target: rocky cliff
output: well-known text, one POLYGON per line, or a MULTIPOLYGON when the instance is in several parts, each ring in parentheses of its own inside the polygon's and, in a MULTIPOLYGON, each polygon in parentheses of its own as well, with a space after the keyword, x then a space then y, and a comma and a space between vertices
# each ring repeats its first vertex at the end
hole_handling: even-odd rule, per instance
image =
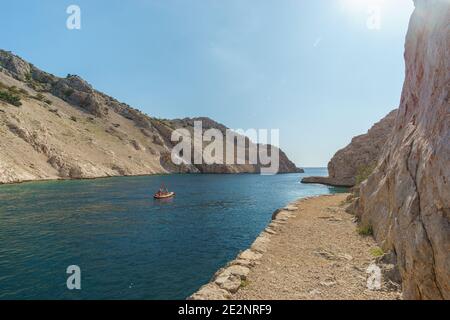
MULTIPOLYGON (((83 79, 75 75, 69 75, 65 78, 60 78, 43 71, 10 52, 0 50, 0 183, 8 183, 32 180, 72 178, 90 178, 110 176, 137 175, 177 172, 200 172, 223 173, 260 172, 262 165, 184 165, 176 166, 172 163, 170 155, 174 145, 170 140, 173 129, 182 127, 192 130, 193 119, 173 120, 163 120, 151 117, 132 107, 96 90, 83 79)), ((296 166, 280 151, 280 173, 299 171, 296 166)), ((207 118, 201 118, 207 127, 214 127, 222 131, 227 127, 207 118)))
POLYGON ((397 114, 397 110, 393 110, 384 118, 373 126, 367 133, 353 138, 350 144, 336 153, 330 161, 328 165, 329 177, 307 177, 302 180, 302 183, 317 183, 335 186, 351 187, 360 182, 359 180, 364 178, 375 166, 385 144, 393 128, 395 120, 397 114))
POLYGON ((406 74, 400 106, 392 135, 384 149, 377 167, 368 180, 362 183, 359 191, 360 197, 355 204, 356 210, 362 224, 373 228, 375 238, 382 246, 385 252, 390 251, 396 258, 403 282, 403 294, 406 299, 450 299, 450 228, 449 224, 450 204, 450 106, 449 99, 450 77, 450 2, 446 0, 415 0, 415 12, 411 18, 405 46, 406 74))

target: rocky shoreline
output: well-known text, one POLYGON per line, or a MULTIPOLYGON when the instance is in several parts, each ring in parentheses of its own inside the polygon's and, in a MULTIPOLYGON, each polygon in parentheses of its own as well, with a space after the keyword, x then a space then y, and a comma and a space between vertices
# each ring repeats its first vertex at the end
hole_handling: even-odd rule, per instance
POLYGON ((338 194, 334 195, 313 196, 297 200, 273 213, 272 220, 248 249, 240 253, 237 257, 215 273, 210 282, 203 286, 187 300, 246 300, 285 299, 290 300, 301 299, 401 299, 398 270, 394 264, 389 261, 389 256, 381 252, 376 257, 373 253, 378 249, 374 240, 371 236, 362 235, 357 232, 357 223, 354 216, 346 212, 348 194, 338 194), (369 289, 367 283, 368 279, 367 268, 373 264, 377 265, 382 275, 380 287, 375 290, 369 289))
MULTIPOLYGON (((58 177, 54 178, 36 179, 24 180, 5 182, 0 182, 0 186, 5 185, 12 185, 30 183, 46 182, 69 181, 76 180, 74 181, 85 180, 92 180, 113 178, 126 177, 139 177, 162 176, 174 175, 185 174, 213 175, 242 175, 249 174, 254 175, 260 173, 237 172, 239 173, 208 173, 196 172, 192 173, 188 172, 184 173, 166 173, 162 172, 160 173, 139 174, 119 175, 108 175, 93 177, 68 178, 58 177)), ((283 172, 277 173, 281 175, 295 173, 304 173, 303 169, 299 169, 303 171, 293 172, 283 172)))
POLYGON ((309 176, 311 177, 306 177, 301 180, 301 183, 306 184, 320 184, 328 186, 337 187, 351 188, 354 187, 354 183, 348 182, 336 182, 336 180, 330 177, 329 177, 309 176))
POLYGON ((239 254, 236 259, 231 261, 223 268, 216 272, 211 281, 207 284, 203 286, 196 292, 187 299, 190 300, 224 300, 231 299, 233 294, 235 294, 240 288, 244 286, 251 269, 258 264, 263 255, 267 250, 267 246, 270 241, 272 236, 277 233, 276 228, 281 225, 286 224, 288 220, 296 214, 298 201, 304 201, 314 197, 307 197, 293 202, 281 209, 276 210, 272 215, 272 220, 264 230, 260 234, 249 248, 239 254))

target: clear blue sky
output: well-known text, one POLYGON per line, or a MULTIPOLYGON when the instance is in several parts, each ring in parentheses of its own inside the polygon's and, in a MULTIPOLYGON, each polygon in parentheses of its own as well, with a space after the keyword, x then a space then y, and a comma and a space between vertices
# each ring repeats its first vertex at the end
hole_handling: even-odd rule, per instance
POLYGON ((190 116, 208 116, 232 128, 280 128, 280 146, 300 166, 325 166, 335 151, 347 144, 354 135, 366 132, 369 127, 398 105, 404 76, 403 47, 409 17, 414 7, 411 0, 128 0, 17 0, 3 1, 0 13, 0 47, 14 52, 42 69, 62 77, 68 73, 81 75, 95 87, 156 117, 175 118, 190 116), (67 30, 66 25, 66 7, 75 3, 81 7, 81 30, 67 30), (378 30, 367 28, 368 8, 374 5, 380 9, 381 24, 378 30))

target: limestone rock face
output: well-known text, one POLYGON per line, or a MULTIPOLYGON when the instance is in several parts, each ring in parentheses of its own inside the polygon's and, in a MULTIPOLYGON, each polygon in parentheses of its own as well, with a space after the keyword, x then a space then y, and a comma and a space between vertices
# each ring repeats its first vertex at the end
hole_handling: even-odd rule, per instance
MULTIPOLYGON (((174 144, 171 140, 171 135, 174 129, 182 127, 192 131, 194 119, 172 120, 164 120, 153 118, 134 108, 94 89, 89 83, 78 76, 72 75, 61 78, 45 72, 10 52, 0 50, 0 90, 7 90, 20 97, 21 105, 16 106, 6 101, 0 100, 0 184, 32 180, 93 178, 109 176, 140 175, 162 173, 196 173, 200 172, 215 173, 258 173, 261 167, 257 165, 198 165, 188 164, 176 165, 172 162, 171 154, 174 144)), ((297 168, 280 149, 280 172, 296 172, 297 168)), ((225 126, 207 118, 195 118, 203 121, 204 128, 215 128, 222 132, 228 130, 225 126)))
POLYGON ((375 237, 382 245, 385 252, 390 250, 396 254, 398 266, 401 274, 404 297, 408 299, 450 299, 450 228, 449 224, 450 206, 450 106, 449 99, 450 77, 450 2, 442 0, 415 0, 416 7, 410 22, 405 48, 406 76, 400 106, 392 135, 373 174, 360 187, 360 198, 356 203, 356 209, 362 223, 373 227, 375 237))
MULTIPOLYGON (((195 168, 199 171, 205 173, 217 173, 228 174, 245 172, 248 173, 261 173, 261 168, 266 167, 259 162, 258 160, 256 164, 248 162, 249 156, 248 150, 250 146, 255 146, 259 149, 262 145, 261 144, 255 145, 247 136, 239 135, 245 142, 246 147, 245 148, 236 147, 235 154, 235 160, 237 160, 237 156, 242 150, 245 155, 244 163, 240 164, 236 161, 235 164, 195 164, 195 168)), ((222 133, 225 138, 228 129, 226 126, 206 117, 199 117, 197 118, 189 118, 159 121, 155 120, 152 121, 152 125, 160 132, 164 140, 170 143, 172 132, 176 129, 187 129, 192 137, 194 137, 194 122, 201 120, 203 132, 209 129, 216 129, 222 133)), ((278 173, 299 173, 303 171, 294 164, 281 149, 274 149, 279 151, 279 164, 278 173)), ((231 147, 224 140, 224 147, 223 154, 224 158, 231 147)), ((200 142, 200 145, 203 145, 203 150, 208 145, 200 142)), ((194 151, 192 154, 192 163, 194 163, 194 151)))
POLYGON ((14 75, 18 80, 22 81, 26 81, 31 73, 31 66, 25 61, 16 56, 11 54, 8 52, 0 50, 0 66, 3 66, 4 69, 7 70, 10 75, 14 75))
POLYGON ((350 144, 336 153, 330 161, 328 165, 329 177, 307 177, 302 180, 303 183, 317 183, 335 186, 339 186, 350 187, 354 186, 356 182, 356 178, 360 171, 370 170, 371 167, 375 167, 376 163, 382 152, 382 148, 389 139, 389 136, 392 131, 397 113, 397 109, 390 112, 387 116, 377 123, 365 134, 353 138, 350 144))

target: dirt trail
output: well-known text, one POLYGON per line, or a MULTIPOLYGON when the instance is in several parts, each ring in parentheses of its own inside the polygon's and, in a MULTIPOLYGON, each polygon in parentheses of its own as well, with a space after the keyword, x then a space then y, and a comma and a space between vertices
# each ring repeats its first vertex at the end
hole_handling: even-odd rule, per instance
POLYGON ((378 247, 371 237, 358 234, 356 224, 352 215, 346 213, 342 205, 348 194, 318 197, 296 202, 291 205, 292 211, 288 220, 282 220, 270 227, 270 241, 267 245, 266 251, 249 273, 238 291, 230 297, 234 299, 400 299, 400 292, 382 287, 379 291, 368 290, 366 269, 374 262, 374 250, 378 247))

